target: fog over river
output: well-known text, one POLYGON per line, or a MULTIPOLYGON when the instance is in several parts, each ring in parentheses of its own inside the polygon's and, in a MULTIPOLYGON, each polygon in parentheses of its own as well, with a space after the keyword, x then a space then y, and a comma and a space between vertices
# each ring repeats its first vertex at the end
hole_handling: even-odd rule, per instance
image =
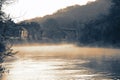
POLYGON ((13 49, 20 52, 15 55, 15 60, 10 62, 7 62, 4 64, 8 70, 8 72, 4 74, 3 75, 3 79, 1 80, 119 80, 120 78, 120 49, 104 48, 99 48, 83 47, 79 47, 75 45, 71 44, 67 44, 51 45, 45 45, 39 44, 41 45, 30 45, 14 46, 13 49))

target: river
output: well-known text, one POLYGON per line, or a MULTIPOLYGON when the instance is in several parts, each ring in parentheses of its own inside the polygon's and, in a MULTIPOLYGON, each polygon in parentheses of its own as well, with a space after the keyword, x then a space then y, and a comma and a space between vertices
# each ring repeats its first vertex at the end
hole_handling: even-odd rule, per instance
POLYGON ((14 51, 15 50, 20 52, 15 55, 15 60, 8 62, 7 61, 4 65, 6 66, 6 73, 3 74, 2 79, 3 80, 120 80, 120 49, 102 48, 96 48, 84 47, 80 47, 70 44, 63 44, 61 45, 35 45, 17 46, 13 47, 14 51))

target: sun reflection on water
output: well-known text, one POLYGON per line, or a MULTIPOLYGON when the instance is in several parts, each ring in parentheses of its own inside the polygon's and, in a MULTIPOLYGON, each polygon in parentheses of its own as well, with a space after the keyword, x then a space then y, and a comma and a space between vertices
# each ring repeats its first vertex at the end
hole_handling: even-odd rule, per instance
POLYGON ((119 49, 100 48, 79 47, 78 47, 74 45, 38 45, 34 46, 16 46, 12 48, 20 52, 16 55, 18 58, 19 59, 13 62, 9 63, 8 63, 7 67, 9 68, 9 74, 5 76, 4 75, 5 79, 2 80, 112 80, 111 76, 110 79, 107 75, 112 73, 108 72, 107 69, 109 70, 112 69, 111 66, 113 64, 112 61, 114 62, 114 58, 116 60, 120 58, 120 55, 118 54, 120 51, 119 49), (105 70, 107 71, 103 71, 97 72, 97 68, 99 70, 105 70), (109 63, 107 62, 108 60, 109 62, 109 63), (93 68, 95 69, 92 69, 93 68))
MULTIPOLYGON (((10 72, 7 78, 10 80, 75 80, 79 79, 77 80, 81 79, 79 80, 86 79, 90 79, 94 78, 94 76, 100 75, 98 74, 93 74, 90 70, 83 67, 81 66, 80 68, 82 69, 75 69, 75 65, 76 61, 73 60, 73 61, 59 59, 53 60, 49 59, 47 60, 42 60, 38 61, 30 60, 23 60, 17 61, 13 63, 12 64, 12 69, 11 67, 10 72)), ((81 64, 85 63, 88 61, 84 61, 80 60, 82 62, 78 64, 81 64)))

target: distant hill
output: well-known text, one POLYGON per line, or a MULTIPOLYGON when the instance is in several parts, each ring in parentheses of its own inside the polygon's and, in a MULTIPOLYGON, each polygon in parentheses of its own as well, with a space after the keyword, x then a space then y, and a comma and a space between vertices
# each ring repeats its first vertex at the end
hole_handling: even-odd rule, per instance
POLYGON ((84 22, 100 18, 101 15, 108 15, 109 13, 109 9, 110 9, 112 4, 110 0, 99 0, 95 2, 91 2, 86 5, 83 6, 77 5, 66 7, 68 8, 61 9, 51 15, 47 15, 43 17, 39 17, 28 20, 25 21, 28 22, 36 22, 40 23, 46 20, 46 19, 50 19, 51 18, 56 20, 60 23, 63 23, 64 25, 65 22, 68 23, 75 20, 80 20, 78 21, 84 22))
MULTIPOLYGON (((120 46, 120 0, 97 0, 96 2, 88 3, 88 4, 83 6, 77 5, 71 6, 64 9, 59 10, 53 14, 42 17, 40 17, 29 20, 24 21, 20 23, 20 25, 23 24, 29 26, 25 28, 27 28, 31 34, 31 35, 34 34, 36 35, 33 35, 39 37, 40 33, 41 34, 38 30, 40 31, 43 30, 42 35, 48 39, 54 41, 52 42, 64 40, 69 41, 75 42, 79 42, 80 44, 87 45, 115 45, 120 46), (37 29, 35 31, 35 27, 36 25, 37 29), (37 34, 34 33, 37 32, 38 32, 37 34)), ((37 37, 36 39, 38 39, 37 37)), ((34 38, 33 39, 34 41, 34 38)))

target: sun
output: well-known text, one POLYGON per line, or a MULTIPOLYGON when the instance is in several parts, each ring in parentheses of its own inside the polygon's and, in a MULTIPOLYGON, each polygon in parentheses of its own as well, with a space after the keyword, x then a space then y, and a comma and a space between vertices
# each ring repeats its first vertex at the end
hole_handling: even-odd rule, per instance
POLYGON ((77 5, 75 4, 80 5, 85 5, 89 2, 91 1, 92 2, 96 0, 17 0, 15 3, 9 6, 6 6, 4 11, 8 14, 9 14, 16 20, 14 21, 19 21, 32 18, 37 17, 41 17, 46 15, 51 14, 62 8, 64 8, 68 6, 77 5))

